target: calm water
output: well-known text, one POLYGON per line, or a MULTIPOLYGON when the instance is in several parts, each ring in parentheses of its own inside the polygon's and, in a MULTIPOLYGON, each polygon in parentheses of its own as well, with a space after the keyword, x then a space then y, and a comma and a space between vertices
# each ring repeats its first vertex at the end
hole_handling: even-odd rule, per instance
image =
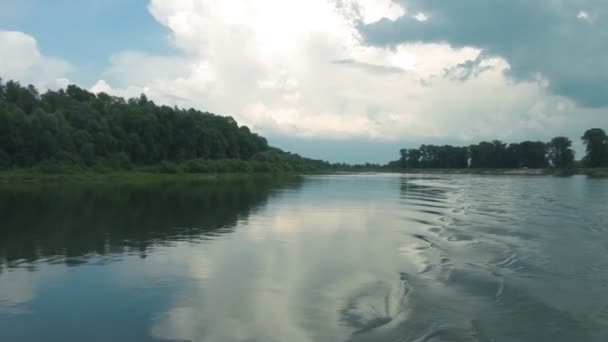
POLYGON ((310 177, 292 181, 142 186, 21 187, 0 189, 0 341, 475 341, 608 341, 608 180, 582 178, 459 176, 339 175, 310 177))

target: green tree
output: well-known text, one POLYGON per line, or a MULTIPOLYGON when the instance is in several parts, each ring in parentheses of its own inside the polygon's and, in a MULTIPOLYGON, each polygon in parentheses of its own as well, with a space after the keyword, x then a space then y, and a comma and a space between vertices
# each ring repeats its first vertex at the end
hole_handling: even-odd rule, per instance
POLYGON ((420 150, 418 149, 410 149, 408 153, 407 160, 407 164, 409 168, 419 168, 420 166, 420 161, 422 154, 420 150))
POLYGON ((583 136, 582 139, 586 147, 586 155, 584 159, 584 162, 587 167, 599 167, 608 166, 608 137, 603 129, 595 128, 586 131, 583 136))
POLYGON ((11 161, 9 156, 4 150, 0 148, 0 169, 10 167, 11 165, 11 161))
POLYGON ((520 159, 521 151, 521 145, 518 143, 513 143, 509 144, 506 150, 506 154, 505 167, 508 168, 520 168, 522 167, 520 159))
POLYGON ((572 142, 569 138, 565 137, 555 137, 547 145, 547 150, 548 158, 550 162, 554 167, 559 168, 565 168, 574 166, 575 152, 571 148, 572 142))
POLYGON ((471 161, 471 168, 503 168, 507 167, 507 149, 506 144, 499 140, 495 140, 491 142, 482 142, 477 145, 470 146, 469 150, 471 161))
POLYGON ((546 144, 542 142, 538 141, 525 141, 519 144, 519 162, 522 167, 533 168, 543 168, 547 167, 548 163, 546 156, 547 154, 546 148, 546 144))
POLYGON ((265 162, 255 161, 256 156, 272 151, 273 157, 280 166, 271 165, 278 170, 311 170, 331 167, 328 163, 299 156, 270 148, 266 139, 241 126, 232 118, 195 110, 156 105, 144 95, 128 100, 102 93, 96 95, 72 84, 64 90, 50 91, 41 94, 32 86, 23 87, 17 82, 0 80, 0 147, 3 163, 7 161, 16 166, 54 165, 59 164, 83 165, 114 169, 128 168, 132 165, 159 165, 164 161, 175 164, 190 160, 204 160, 204 169, 242 171, 254 170, 271 169, 265 162), (232 161, 219 161, 224 159, 235 159, 232 161), (253 164, 240 162, 247 160, 253 164))
POLYGON ((401 149, 400 152, 400 167, 406 169, 404 168, 408 168, 408 150, 406 149, 401 149))
POLYGON ((8 102, 16 105, 26 113, 32 113, 37 103, 38 92, 34 87, 30 85, 29 87, 25 88, 21 86, 18 82, 10 81, 5 84, 4 90, 5 94, 4 96, 8 102))

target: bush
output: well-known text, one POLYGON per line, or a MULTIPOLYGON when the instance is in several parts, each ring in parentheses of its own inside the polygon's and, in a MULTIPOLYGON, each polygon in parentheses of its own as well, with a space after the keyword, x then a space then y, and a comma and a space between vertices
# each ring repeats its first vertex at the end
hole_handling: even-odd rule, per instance
POLYGON ((558 168, 554 170, 554 175, 559 176, 571 176, 577 174, 577 170, 576 168, 572 166, 573 167, 558 168))
POLYGON ((214 163, 215 165, 216 172, 221 173, 226 173, 230 171, 230 169, 226 162, 224 161, 218 161, 214 163))
POLYGON ((110 157, 106 158, 102 161, 102 165, 103 165, 113 170, 131 170, 133 167, 131 160, 127 153, 123 152, 119 152, 111 155, 110 157))
POLYGON ((180 172, 179 166, 174 163, 166 160, 160 163, 158 171, 161 173, 168 174, 176 174, 180 172))
POLYGON ((251 162, 252 164, 252 168, 253 172, 257 172, 261 173, 263 172, 267 172, 271 171, 271 168, 270 168, 268 163, 261 162, 257 161, 251 162))
POLYGON ((74 166, 82 166, 84 163, 81 157, 75 153, 71 153, 64 150, 60 150, 60 151, 56 153, 53 159, 54 162, 58 164, 74 166))
POLYGON ((38 168, 39 172, 47 174, 65 174, 77 172, 80 168, 68 165, 62 164, 52 161, 48 161, 41 164, 38 168))
POLYGON ((185 163, 183 167, 184 172, 191 173, 208 173, 213 172, 214 168, 212 167, 208 161, 198 159, 196 160, 190 160, 185 163))
POLYGON ((106 174, 112 172, 113 170, 107 166, 101 163, 96 163, 92 168, 92 169, 95 173, 106 174))

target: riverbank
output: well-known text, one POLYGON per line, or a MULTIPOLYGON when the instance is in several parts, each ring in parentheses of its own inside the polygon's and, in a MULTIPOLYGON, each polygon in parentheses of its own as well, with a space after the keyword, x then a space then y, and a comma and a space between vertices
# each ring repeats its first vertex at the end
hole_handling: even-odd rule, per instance
POLYGON ((561 176, 584 175, 595 178, 608 178, 608 168, 577 168, 575 169, 566 169, 562 170, 558 169, 408 169, 394 170, 392 171, 407 174, 446 174, 477 175, 510 175, 533 176, 541 176, 548 175, 561 176))
POLYGON ((12 169, 0 171, 0 184, 21 184, 44 183, 121 183, 134 184, 184 182, 202 182, 252 180, 268 180, 280 178, 291 178, 300 177, 301 173, 289 172, 238 173, 234 172, 228 173, 167 173, 149 172, 144 170, 122 171, 115 171, 102 173, 88 170, 80 172, 74 172, 54 174, 41 172, 35 169, 12 169))
MULTIPOLYGON (((281 178, 294 178, 309 174, 324 174, 341 173, 341 170, 295 171, 259 172, 211 172, 207 173, 177 172, 159 172, 155 169, 143 168, 129 170, 109 171, 101 172, 91 169, 73 170, 66 172, 55 173, 42 171, 36 168, 22 168, 16 169, 0 170, 0 184, 51 183, 123 183, 136 184, 178 182, 198 182, 221 181, 250 180, 267 180, 281 178)), ((377 172, 393 172, 405 174, 466 175, 523 176, 544 176, 548 175, 559 176, 585 175, 594 178, 608 178, 608 168, 580 168, 567 170, 545 169, 434 169, 376 170, 359 170, 354 173, 377 172)), ((352 173, 349 169, 343 172, 352 173)))
POLYGON ((547 175, 551 174, 551 170, 545 169, 405 169, 398 172, 409 174, 458 174, 491 175, 547 175))
POLYGON ((608 178, 608 168, 594 168, 592 169, 581 169, 579 174, 583 174, 589 176, 589 177, 600 178, 608 178))

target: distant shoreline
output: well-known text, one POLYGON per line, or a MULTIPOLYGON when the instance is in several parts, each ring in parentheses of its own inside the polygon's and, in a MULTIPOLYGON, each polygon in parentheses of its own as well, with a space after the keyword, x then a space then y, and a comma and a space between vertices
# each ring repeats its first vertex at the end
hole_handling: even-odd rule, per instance
POLYGON ((548 175, 553 174, 552 170, 546 169, 404 169, 398 171, 399 173, 412 174, 463 174, 486 175, 527 175, 531 176, 548 175))
POLYGON ((511 175, 534 176, 541 176, 550 175, 561 176, 584 175, 592 177, 608 177, 608 168, 582 168, 561 170, 559 169, 473 169, 407 169, 393 170, 394 172, 406 174, 446 174, 479 175, 511 175))
POLYGON ((464 175, 528 175, 532 176, 549 175, 553 174, 551 170, 539 169, 526 170, 514 169, 389 169, 372 168, 368 169, 348 170, 336 170, 329 173, 342 174, 373 173, 413 174, 429 174, 464 175))

